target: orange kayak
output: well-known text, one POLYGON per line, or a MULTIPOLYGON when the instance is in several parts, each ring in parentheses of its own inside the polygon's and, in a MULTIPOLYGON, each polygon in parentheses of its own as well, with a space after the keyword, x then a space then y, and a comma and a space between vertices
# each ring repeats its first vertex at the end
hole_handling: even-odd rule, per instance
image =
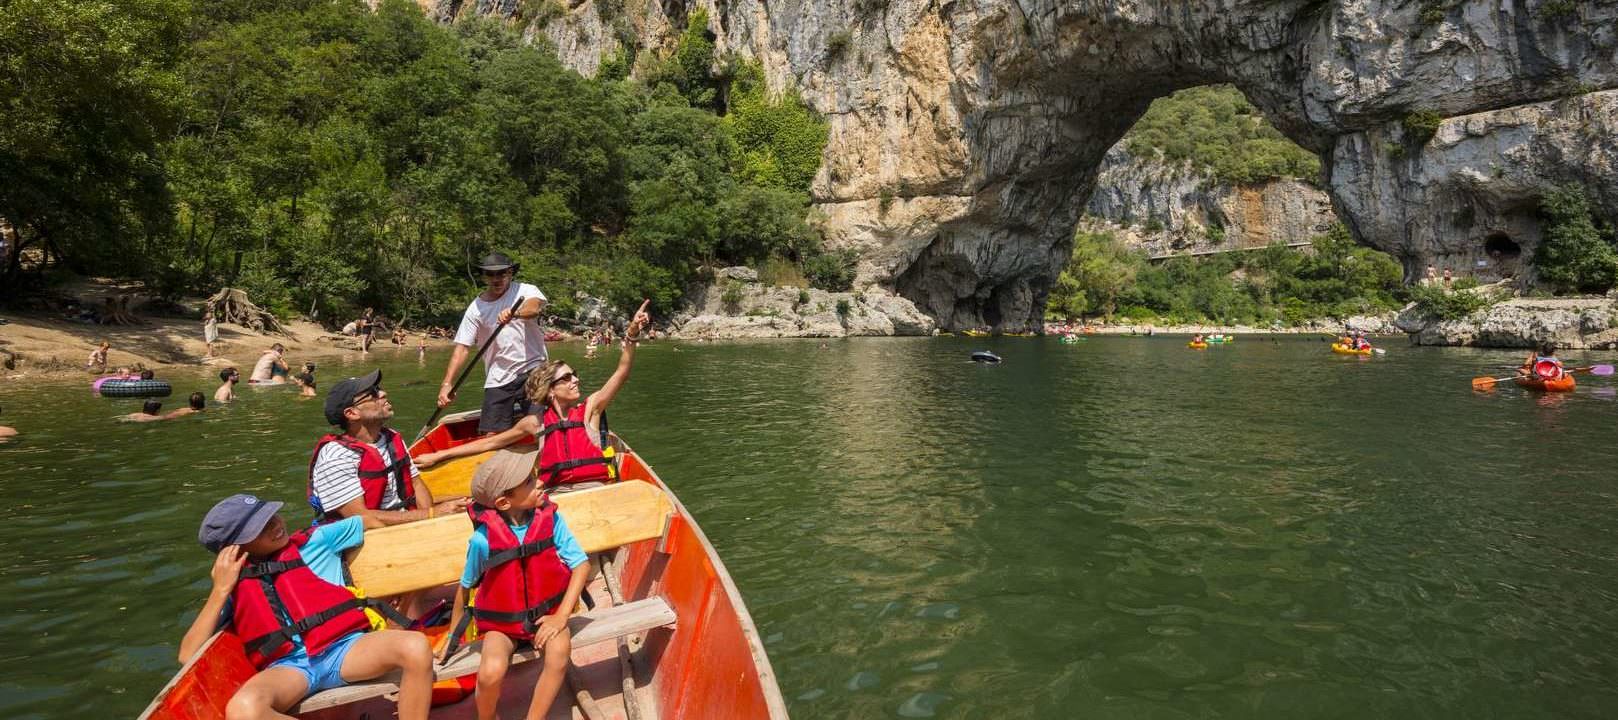
POLYGON ((1571 392, 1575 390, 1576 384, 1574 376, 1570 373, 1564 373, 1560 378, 1549 380, 1537 377, 1523 377, 1515 378, 1515 382, 1521 387, 1530 390, 1546 392, 1571 392))

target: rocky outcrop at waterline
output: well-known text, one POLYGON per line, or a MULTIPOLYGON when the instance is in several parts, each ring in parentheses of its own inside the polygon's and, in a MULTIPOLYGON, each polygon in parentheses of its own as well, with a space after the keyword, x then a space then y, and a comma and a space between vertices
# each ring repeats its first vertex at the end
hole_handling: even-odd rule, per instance
POLYGON ((1518 298, 1505 301, 1461 319, 1445 320, 1433 316, 1418 305, 1407 306, 1394 323, 1418 345, 1514 348, 1531 348, 1550 341, 1562 348, 1587 349, 1618 349, 1618 303, 1609 298, 1518 298))
POLYGON ((673 317, 672 336, 684 339, 735 339, 801 337, 819 338, 863 336, 929 335, 936 329, 932 319, 919 312, 912 303, 877 288, 859 292, 830 293, 822 290, 760 285, 756 272, 743 266, 719 270, 715 282, 698 289, 690 299, 689 309, 673 317))
POLYGON ((1136 158, 1121 142, 1107 153, 1079 226, 1085 230, 1110 232, 1129 245, 1155 256, 1204 253, 1303 243, 1328 231, 1337 220, 1326 192, 1306 182, 1286 177, 1247 184, 1225 184, 1189 163, 1165 163, 1153 158, 1136 158))
MULTIPOLYGON (((1497 2, 1361 0, 1195 0, 1173 3, 1123 3, 1112 0, 871 0, 768 3, 757 0, 704 0, 717 51, 758 60, 777 90, 798 93, 830 121, 830 139, 812 191, 832 245, 861 251, 859 285, 877 285, 908 298, 945 328, 986 325, 1012 330, 1036 324, 1048 290, 1070 251, 1071 235, 1105 154, 1155 98, 1180 88, 1220 82, 1235 84, 1287 137, 1327 158, 1325 183, 1345 221, 1359 238, 1417 266, 1428 257, 1463 263, 1468 243, 1489 242, 1497 225, 1520 248, 1531 234, 1516 225, 1529 216, 1518 192, 1468 191, 1474 154, 1400 135, 1401 162, 1421 167, 1422 177, 1386 164, 1389 129, 1416 113, 1432 113, 1480 134, 1472 146, 1518 146, 1531 156, 1523 188, 1539 177, 1589 178, 1604 216, 1614 215, 1617 179, 1599 169, 1616 138, 1600 131, 1586 142, 1604 150, 1557 154, 1561 141, 1517 143, 1530 125, 1459 120, 1482 113, 1510 112, 1577 95, 1576 103, 1600 103, 1618 83, 1618 0, 1497 2), (1420 187, 1444 187, 1457 198, 1428 231, 1405 222, 1423 212, 1420 187), (1423 186, 1422 176, 1457 178, 1423 186)), ((675 16, 694 8, 680 3, 629 3, 565 2, 541 30, 572 66, 588 71, 626 37, 647 48, 666 48, 675 16)))

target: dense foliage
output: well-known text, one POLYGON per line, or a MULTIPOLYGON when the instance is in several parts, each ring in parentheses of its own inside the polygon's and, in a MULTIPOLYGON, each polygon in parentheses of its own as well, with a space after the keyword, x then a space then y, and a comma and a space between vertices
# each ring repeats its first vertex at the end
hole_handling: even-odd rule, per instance
POLYGON ((1153 264, 1142 252, 1129 251, 1109 233, 1077 233, 1073 256, 1053 287, 1046 309, 1049 318, 1120 315, 1133 320, 1158 320, 1171 323, 1279 324, 1294 325, 1316 318, 1378 312, 1396 307, 1395 293, 1399 291, 1402 273, 1398 263, 1384 253, 1355 245, 1345 229, 1338 225, 1328 234, 1316 237, 1307 253, 1280 245, 1248 253, 1228 253, 1198 258, 1180 257, 1153 264))
POLYGON ((1292 177, 1318 182, 1321 167, 1319 157, 1293 143, 1267 122, 1235 87, 1227 85, 1211 85, 1185 89, 1156 100, 1125 137, 1129 151, 1137 156, 1157 155, 1171 162, 1189 161, 1195 166, 1212 174, 1219 182, 1236 184, 1249 183, 1280 177, 1292 177))
MULTIPOLYGON (((564 68, 546 47, 525 47, 505 24, 472 18, 448 27, 432 24, 410 0, 382 0, 373 11, 361 0, 220 1, 190 6, 179 0, 12 1, 0 19, 0 91, 7 121, 0 124, 0 216, 17 225, 22 241, 77 271, 141 277, 170 295, 235 284, 280 312, 315 312, 327 319, 370 305, 397 317, 442 320, 452 316, 474 290, 470 260, 499 248, 524 262, 523 279, 538 282, 564 313, 578 290, 627 306, 646 294, 665 310, 704 266, 788 262, 815 278, 846 265, 846 257, 823 254, 808 216, 808 189, 826 139, 826 126, 790 94, 771 98, 756 68, 715 57, 704 15, 695 12, 675 51, 662 59, 644 51, 635 61, 639 80, 625 79, 625 57, 611 57, 601 79, 588 79, 564 68)), ((18 266, 11 266, 3 287, 17 288, 18 266)))
POLYGON ((1611 227, 1597 228, 1589 202, 1582 189, 1574 184, 1550 189, 1541 199, 1540 209, 1545 221, 1543 241, 1534 253, 1533 261, 1539 280, 1558 292, 1578 292, 1603 293, 1618 283, 1618 252, 1614 246, 1615 237, 1611 227))
POLYGON ((1407 288, 1408 297, 1424 309, 1444 320, 1459 320, 1493 305, 1501 299, 1492 289, 1480 287, 1473 278, 1464 278, 1452 288, 1433 283, 1417 284, 1407 288))

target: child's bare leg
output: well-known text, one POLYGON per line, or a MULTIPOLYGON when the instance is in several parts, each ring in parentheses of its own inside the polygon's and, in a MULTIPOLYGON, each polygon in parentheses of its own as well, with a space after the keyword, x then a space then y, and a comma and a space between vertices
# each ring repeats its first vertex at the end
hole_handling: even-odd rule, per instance
POLYGON ((400 690, 397 703, 398 717, 402 720, 424 720, 428 717, 433 680, 432 651, 426 636, 417 632, 398 630, 384 630, 367 633, 357 640, 344 658, 340 671, 343 681, 353 682, 375 678, 396 668, 401 671, 400 690))
POLYGON ((535 687, 526 720, 542 720, 546 715, 559 690, 571 661, 570 655, 571 649, 570 631, 563 630, 550 638, 544 646, 542 655, 543 669, 535 687))
POLYGON ((480 656, 475 703, 479 720, 492 720, 497 717, 497 710, 504 678, 510 663, 510 659, 514 649, 514 643, 508 636, 497 631, 491 631, 482 636, 483 643, 480 656))
POLYGON ((279 712, 291 707, 302 699, 308 690, 308 681, 302 672, 288 667, 273 667, 260 672, 247 681, 229 700, 226 709, 226 720, 259 720, 291 717, 279 712))

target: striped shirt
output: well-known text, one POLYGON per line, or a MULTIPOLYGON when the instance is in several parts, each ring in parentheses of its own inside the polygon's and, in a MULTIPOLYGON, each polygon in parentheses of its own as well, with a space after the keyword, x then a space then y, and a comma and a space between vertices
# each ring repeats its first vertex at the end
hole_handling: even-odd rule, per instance
MULTIPOLYGON (((313 492, 321 510, 327 512, 334 511, 345 504, 363 496, 363 489, 358 476, 360 455, 335 442, 331 442, 322 447, 313 467, 312 476, 313 492)), ((404 507, 391 480, 384 485, 381 510, 395 510, 404 507)), ((394 460, 388 443, 372 444, 380 453, 385 465, 390 465, 394 460)), ((410 475, 412 480, 420 477, 420 471, 412 461, 410 465, 410 475)))

